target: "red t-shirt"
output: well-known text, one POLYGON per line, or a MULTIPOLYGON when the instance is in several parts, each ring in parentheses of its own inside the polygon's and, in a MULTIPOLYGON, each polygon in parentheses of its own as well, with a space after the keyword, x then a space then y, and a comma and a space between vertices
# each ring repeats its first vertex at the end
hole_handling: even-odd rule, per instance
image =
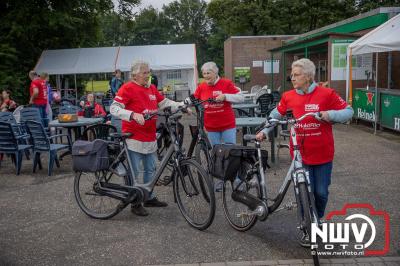
MULTIPOLYGON (((94 111, 93 109, 94 114, 92 114, 96 117, 102 116, 102 117, 106 116, 106 112, 104 110, 102 106, 97 103, 94 103, 94 111)), ((88 102, 89 101, 85 102, 84 107, 89 107, 92 105, 88 102)), ((78 111, 78 115, 83 116, 84 114, 84 110, 83 110, 79 112, 78 111)))
POLYGON ((38 93, 37 97, 33 100, 33 103, 39 105, 47 105, 48 100, 47 95, 47 90, 46 81, 38 78, 32 81, 30 85, 30 96, 32 96, 33 92, 33 88, 38 88, 38 93))
MULTIPOLYGON (((235 116, 230 102, 225 101, 218 103, 204 103, 205 112, 204 113, 204 125, 207 131, 214 132, 219 132, 236 127, 235 120, 235 116)), ((204 100, 211 98, 215 98, 221 94, 235 94, 239 92, 235 87, 232 81, 228 80, 229 79, 220 78, 216 84, 212 86, 209 85, 205 82, 200 84, 195 91, 194 95, 197 99, 204 100)))
MULTIPOLYGON (((296 125, 297 142, 299 146, 304 164, 317 165, 332 161, 334 156, 334 144, 332 128, 332 123, 320 121, 312 117, 306 117, 305 119, 296 125)), ((317 86, 311 94, 299 95, 295 89, 284 93, 277 109, 281 115, 285 115, 288 109, 292 109, 294 117, 298 118, 306 113, 333 110, 340 110, 346 108, 347 104, 333 89, 317 86)), ((290 152, 293 157, 293 150, 292 143, 290 143, 290 152)))
MULTIPOLYGON (((156 112, 158 109, 158 103, 164 100, 164 96, 162 96, 154 85, 152 85, 148 88, 139 85, 133 82, 129 82, 122 85, 119 90, 114 100, 120 103, 125 105, 125 109, 133 112, 138 113, 144 114, 148 112, 156 112)), ((130 121, 122 121, 122 132, 127 132, 132 133, 131 139, 133 139, 144 142, 151 142, 156 140, 156 124, 157 116, 155 116, 151 119, 144 122, 146 123, 143 126, 139 124, 134 120, 130 121)))

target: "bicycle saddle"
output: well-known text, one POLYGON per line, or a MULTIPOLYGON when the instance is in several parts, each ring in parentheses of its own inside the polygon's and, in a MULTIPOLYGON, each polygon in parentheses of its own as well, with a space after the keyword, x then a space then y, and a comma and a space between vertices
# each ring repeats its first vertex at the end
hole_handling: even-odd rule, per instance
POLYGON ((128 138, 133 134, 131 133, 110 133, 110 135, 109 133, 110 137, 115 138, 119 138, 121 139, 128 138))

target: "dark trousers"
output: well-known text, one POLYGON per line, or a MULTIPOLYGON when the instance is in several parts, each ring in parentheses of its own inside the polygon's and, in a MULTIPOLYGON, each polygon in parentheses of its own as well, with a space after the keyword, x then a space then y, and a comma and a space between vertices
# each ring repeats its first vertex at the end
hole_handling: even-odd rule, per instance
POLYGON ((33 104, 32 106, 39 109, 40 114, 42 121, 42 123, 44 127, 48 127, 48 120, 46 110, 47 105, 41 105, 33 104))
POLYGON ((326 207, 328 201, 328 197, 329 193, 328 188, 331 183, 331 178, 333 162, 329 162, 324 164, 318 165, 305 165, 304 163, 305 168, 309 171, 310 182, 311 188, 314 194, 317 212, 318 218, 322 218, 324 215, 326 207))

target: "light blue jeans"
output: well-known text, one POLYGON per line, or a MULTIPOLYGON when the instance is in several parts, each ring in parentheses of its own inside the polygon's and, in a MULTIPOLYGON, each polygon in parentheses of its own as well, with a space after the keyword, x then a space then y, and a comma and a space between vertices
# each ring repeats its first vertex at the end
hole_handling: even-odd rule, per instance
POLYGON ((223 143, 230 144, 236 144, 236 128, 231 128, 233 129, 228 129, 224 131, 218 132, 208 132, 208 136, 209 140, 210 141, 212 146, 223 143))
MULTIPOLYGON (((236 144, 236 128, 231 128, 233 129, 228 129, 223 131, 217 132, 208 132, 208 137, 211 144, 213 146, 217 144, 223 144, 221 143, 232 144, 236 144)), ((223 181, 221 180, 217 180, 214 185, 215 189, 215 190, 219 191, 221 190, 223 185, 223 181)))
MULTIPOLYGON (((155 162, 156 156, 155 158, 155 153, 145 154, 129 150, 128 149, 129 153, 130 159, 132 163, 132 166, 135 177, 135 181, 136 183, 139 179, 140 172, 143 172, 143 183, 148 183, 152 181, 156 166, 155 162)), ((150 195, 149 199, 153 199, 155 196, 153 192, 150 195)))

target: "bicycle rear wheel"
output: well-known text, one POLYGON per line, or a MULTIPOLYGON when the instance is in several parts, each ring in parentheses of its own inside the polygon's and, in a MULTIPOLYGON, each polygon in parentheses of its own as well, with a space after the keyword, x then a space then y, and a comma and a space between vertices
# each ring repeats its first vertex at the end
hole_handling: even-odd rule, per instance
MULTIPOLYGON (((310 202, 309 194, 306 183, 301 183, 298 185, 299 191, 299 195, 301 203, 301 207, 303 211, 303 215, 302 226, 305 233, 307 233, 311 241, 311 224, 313 223, 317 223, 317 216, 315 212, 312 207, 311 200, 310 202)), ((314 265, 319 265, 319 260, 318 256, 317 251, 314 247, 313 249, 312 247, 311 252, 313 259, 314 265)))
POLYGON ((188 223, 193 227, 199 230, 204 230, 210 226, 215 216, 215 196, 209 175, 204 170, 197 162, 191 159, 187 159, 180 162, 180 168, 175 175, 174 184, 174 191, 179 210, 188 223))
POLYGON ((253 227, 257 220, 257 216, 253 214, 249 215, 250 209, 245 205, 232 199, 232 193, 237 190, 243 191, 253 195, 259 198, 260 196, 260 187, 259 180, 257 174, 249 175, 247 173, 251 168, 251 164, 244 162, 241 167, 239 174, 239 179, 233 181, 225 180, 222 193, 223 197, 223 206, 224 214, 227 220, 232 227, 236 230, 243 232, 248 230, 253 227))
POLYGON ((74 181, 74 190, 75 198, 81 210, 87 215, 96 219, 107 219, 111 218, 121 211, 119 207, 121 201, 101 194, 99 190, 99 181, 103 183, 109 183, 121 185, 129 185, 128 177, 122 177, 115 174, 110 171, 100 171, 95 173, 83 172, 77 172, 74 181))

